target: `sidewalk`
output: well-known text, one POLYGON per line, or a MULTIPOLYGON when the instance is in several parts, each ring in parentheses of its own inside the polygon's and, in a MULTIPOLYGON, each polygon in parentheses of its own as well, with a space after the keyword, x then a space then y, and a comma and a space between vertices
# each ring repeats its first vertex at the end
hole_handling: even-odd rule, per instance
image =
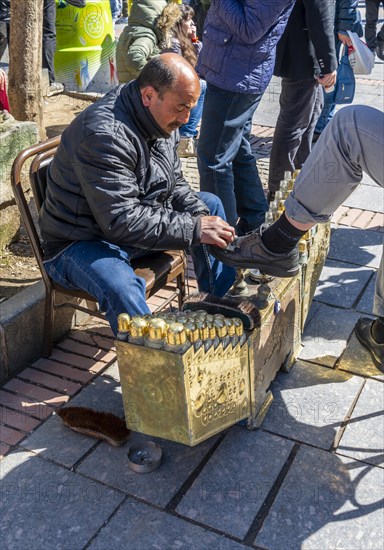
MULTIPOLYGON (((0 504, 2 547, 7 550, 58 549, 143 550, 148 548, 214 550, 250 547, 262 550, 332 549, 355 550, 381 550, 384 545, 384 483, 383 438, 384 375, 372 365, 369 354, 357 342, 353 329, 360 316, 371 314, 375 278, 382 251, 384 218, 384 191, 366 177, 360 186, 334 215, 331 249, 319 281, 302 339, 303 349, 290 374, 279 373, 272 385, 274 400, 261 429, 251 432, 237 425, 193 448, 162 440, 163 462, 159 469, 148 475, 135 474, 127 466, 127 449, 133 442, 152 438, 134 433, 123 448, 116 448, 68 430, 53 412, 68 403, 124 415, 112 334, 108 325, 96 320, 70 333, 67 339, 56 346, 50 359, 39 359, 1 389, 1 454, 7 454, 1 464, 2 484, 0 504)), ((268 158, 278 103, 268 93, 256 114, 253 140, 262 179, 267 177, 268 158)), ((383 109, 383 63, 376 63, 374 78, 359 84, 357 100, 383 109)), ((190 183, 197 184, 196 160, 183 160, 185 174, 190 183)), ((154 309, 167 295, 167 289, 150 300, 154 309)), ((190 289, 197 288, 191 272, 190 289)))

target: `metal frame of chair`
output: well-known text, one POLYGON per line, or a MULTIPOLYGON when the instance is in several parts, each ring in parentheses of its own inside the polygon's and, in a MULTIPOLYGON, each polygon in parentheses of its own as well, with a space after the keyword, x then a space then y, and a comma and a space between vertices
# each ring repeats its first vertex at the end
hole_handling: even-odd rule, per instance
MULTIPOLYGON (((105 318, 100 311, 86 307, 75 301, 69 302, 56 303, 56 293, 92 302, 94 307, 97 302, 95 298, 87 293, 80 290, 70 290, 63 287, 51 279, 44 268, 43 255, 39 234, 24 192, 21 179, 23 168, 28 160, 32 158, 32 162, 29 170, 29 177, 37 211, 39 211, 44 201, 46 184, 46 174, 47 168, 60 142, 61 137, 59 136, 28 147, 19 153, 14 162, 11 173, 11 182, 16 202, 42 276, 46 292, 44 319, 44 335, 43 354, 46 358, 51 354, 53 342, 53 331, 55 310, 66 307, 70 307, 94 316, 105 318)), ((171 282, 176 281, 176 288, 169 298, 162 303, 161 308, 165 307, 177 297, 180 309, 185 297, 185 278, 186 260, 184 251, 165 251, 142 257, 132 262, 134 269, 146 282, 146 299, 171 282)))

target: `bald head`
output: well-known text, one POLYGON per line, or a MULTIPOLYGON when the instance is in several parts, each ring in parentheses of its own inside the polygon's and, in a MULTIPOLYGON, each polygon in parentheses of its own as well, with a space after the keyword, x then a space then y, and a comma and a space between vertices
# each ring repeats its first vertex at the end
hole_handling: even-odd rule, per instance
POLYGON ((154 58, 145 65, 137 80, 140 90, 150 85, 156 90, 161 98, 167 91, 188 87, 194 87, 199 90, 199 79, 193 67, 180 55, 173 53, 164 53, 154 58))

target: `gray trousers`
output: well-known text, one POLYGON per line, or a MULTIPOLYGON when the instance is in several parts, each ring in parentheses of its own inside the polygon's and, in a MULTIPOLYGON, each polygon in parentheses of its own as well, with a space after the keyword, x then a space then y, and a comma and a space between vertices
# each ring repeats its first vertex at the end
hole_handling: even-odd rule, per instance
MULTIPOLYGON (((285 202, 287 215, 301 223, 321 223, 329 220, 334 211, 340 206, 355 189, 361 180, 364 171, 376 182, 384 188, 384 113, 371 107, 358 105, 345 107, 338 112, 322 133, 310 156, 304 165, 295 183, 294 190, 285 202)), ((381 262, 377 276, 373 311, 376 315, 384 316, 384 261, 382 256, 381 262)))
POLYGON ((323 107, 323 95, 321 85, 313 78, 301 80, 296 80, 289 78, 282 78, 280 100, 280 110, 274 134, 270 158, 268 187, 270 191, 277 191, 285 171, 293 171, 301 168, 311 151, 314 130, 323 107))

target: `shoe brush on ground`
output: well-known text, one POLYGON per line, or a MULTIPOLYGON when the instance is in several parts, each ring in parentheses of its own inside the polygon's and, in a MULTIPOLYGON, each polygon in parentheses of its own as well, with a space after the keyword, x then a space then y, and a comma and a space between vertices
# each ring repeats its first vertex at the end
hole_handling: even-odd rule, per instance
POLYGON ((127 428, 124 419, 118 417, 112 413, 100 412, 84 407, 67 407, 56 411, 56 413, 62 420, 65 425, 75 431, 84 435, 90 436, 104 441, 113 446, 118 447, 124 444, 128 439, 130 432, 127 428))
POLYGON ((252 299, 220 297, 205 293, 200 293, 184 303, 183 310, 190 310, 195 311, 201 309, 205 310, 210 314, 222 314, 227 317, 237 317, 241 319, 246 330, 252 330, 255 328, 260 326, 260 314, 258 308, 252 301, 252 299))

